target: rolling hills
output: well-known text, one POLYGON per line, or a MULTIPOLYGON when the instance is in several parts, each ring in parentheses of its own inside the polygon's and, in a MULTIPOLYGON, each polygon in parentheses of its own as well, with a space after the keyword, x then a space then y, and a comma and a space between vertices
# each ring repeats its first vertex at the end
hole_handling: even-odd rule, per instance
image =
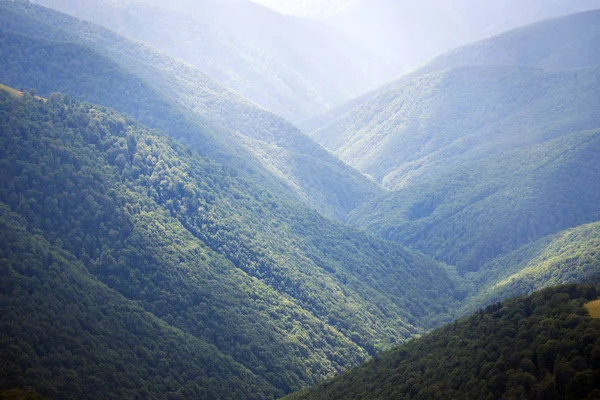
POLYGON ((583 225, 544 238, 536 242, 524 246, 483 266, 479 272, 467 275, 467 280, 471 281, 478 290, 477 294, 464 302, 461 313, 465 314, 475 311, 482 306, 525 293, 530 293, 544 287, 567 283, 585 282, 598 284, 600 280, 600 223, 596 222, 591 224, 583 225))
POLYGON ((487 39, 471 43, 452 50, 429 61, 420 67, 377 89, 319 116, 303 121, 300 125, 305 132, 312 132, 325 127, 348 112, 365 104, 370 100, 389 90, 395 90, 427 74, 448 69, 467 66, 506 65, 553 70, 572 70, 600 65, 600 55, 597 44, 597 36, 600 29, 600 11, 594 10, 542 21, 505 32, 487 39))
MULTIPOLYGON (((442 398, 450 393, 458 398, 593 398, 597 393, 597 324, 581 306, 598 295, 592 286, 563 286, 495 305, 501 299, 568 282, 599 283, 600 152, 600 70, 596 48, 600 14, 592 11, 544 22, 456 50, 354 102, 358 107, 315 133, 314 137, 345 160, 341 161, 285 120, 220 85, 197 68, 93 24, 23 1, 0 0, 0 249, 0 357, 0 397, 35 395, 57 398, 277 398, 333 378, 291 398, 442 398), (430 334, 426 332, 489 304, 487 309, 430 334), (357 369, 333 379, 383 351, 382 355, 357 369), (420 335, 426 335, 391 352, 385 351, 420 335)), ((114 25, 144 35, 177 34, 166 29, 188 0, 179 1, 159 21, 154 7, 135 2, 113 2, 115 9, 104 15, 104 1, 89 9, 100 18, 118 15, 114 25)), ((240 35, 257 27, 233 11, 249 5, 243 1, 236 4, 201 4, 202 16, 240 35)), ((198 35, 210 37, 223 56, 251 54, 228 46, 233 42, 198 23, 198 35)), ((276 48, 282 43, 247 34, 247 42, 276 48)))

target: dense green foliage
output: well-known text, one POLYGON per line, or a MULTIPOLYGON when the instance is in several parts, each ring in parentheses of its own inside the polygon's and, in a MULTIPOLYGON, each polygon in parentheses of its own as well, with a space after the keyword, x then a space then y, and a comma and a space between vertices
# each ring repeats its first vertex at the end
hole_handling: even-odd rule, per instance
POLYGON ((172 326, 212 344, 285 393, 355 365, 374 352, 404 340, 450 318, 450 313, 466 293, 451 270, 424 256, 334 223, 303 207, 283 201, 225 169, 113 112, 53 94, 45 101, 27 95, 18 100, 6 92, 1 92, 0 200, 28 221, 28 229, 43 235, 52 243, 73 254, 96 278, 172 326))
MULTIPOLYGON (((33 387, 40 394, 53 399, 143 398, 162 399, 272 397, 279 393, 262 379, 250 373, 211 346, 168 326, 138 306, 94 279, 74 256, 51 244, 40 235, 26 230, 27 222, 22 218, 9 212, 3 203, 0 207, 0 264, 2 312, 0 316, 1 335, 0 344, 0 390, 15 387, 33 387)), ((31 399, 33 395, 19 397, 19 391, 0 392, 0 399, 31 399)))
POLYGON ((349 163, 391 189, 403 189, 422 182, 432 175, 472 160, 491 156, 529 144, 541 142, 564 134, 600 127, 600 119, 595 111, 600 101, 600 71, 596 68, 571 72, 549 72, 537 69, 505 66, 475 66, 455 68, 429 74, 396 89, 390 90, 370 101, 330 126, 314 133, 314 138, 349 163))
MULTIPOLYGON (((283 395, 336 375, 376 354, 481 306, 514 295, 565 282, 597 281, 600 271, 598 222, 600 218, 600 116, 600 71, 597 67, 559 73, 513 66, 469 66, 432 72, 393 88, 343 118, 329 140, 351 154, 353 162, 395 191, 388 193, 332 156, 288 123, 228 91, 192 67, 91 24, 24 2, 0 1, 0 82, 32 91, 20 93, 0 85, 0 281, 1 286, 0 349, 6 362, 0 365, 0 397, 105 398, 267 398, 283 395), (392 241, 387 241, 327 219, 317 212, 349 221, 392 241), (405 244, 456 267, 446 265, 397 243, 405 244)), ((541 365, 526 340, 530 329, 546 334, 532 307, 509 304, 505 319, 497 304, 467 326, 488 333, 482 321, 502 320, 492 328, 509 336, 488 339, 499 344, 479 356, 481 370, 445 378, 445 369, 433 370, 436 349, 427 357, 415 350, 424 367, 401 362, 400 378, 384 367, 386 384, 368 386, 383 395, 438 397, 450 390, 472 391, 483 398, 542 396, 572 398, 576 382, 585 390, 597 360, 575 346, 586 365, 573 352, 541 365), (522 328, 512 346, 520 350, 519 358, 503 356, 511 331, 522 328), (514 308, 520 307, 528 323, 514 327, 514 308)), ((536 297, 559 306, 567 292, 573 295, 572 307, 587 289, 562 288, 536 297)), ((455 349, 480 351, 480 342, 473 335, 454 343, 455 349)), ((465 321, 445 329, 453 339, 466 334, 465 321)), ((342 379, 329 384, 342 397, 353 389, 342 379)), ((591 323, 580 309, 573 309, 578 319, 573 329, 591 323)), ((438 356, 461 373, 465 361, 438 356)), ((582 22, 582 36, 595 26, 582 22)), ((553 322, 552 336, 564 327, 553 322)), ((575 57, 571 68, 587 60, 575 57)))
POLYGON ((29 89, 31 84, 44 96, 56 90, 78 99, 107 106, 127 114, 188 144, 205 155, 226 165, 236 167, 241 173, 280 194, 306 203, 328 216, 343 219, 348 212, 381 192, 378 186, 334 157, 285 120, 268 112, 220 85, 189 65, 99 27, 51 10, 25 2, 0 0, 0 28, 14 32, 4 34, 3 55, 12 62, 3 68, 0 81, 18 88, 29 89), (47 54, 47 60, 40 60, 47 54))
POLYGON ((308 390, 288 397, 291 399, 482 399, 553 399, 592 400, 600 397, 600 320, 590 318, 584 304, 598 297, 597 290, 592 286, 570 285, 547 289, 531 295, 492 305, 470 317, 447 326, 378 356, 367 364, 308 390))
POLYGON ((593 223, 565 231, 547 237, 494 260, 482 267, 480 271, 466 276, 478 290, 477 294, 465 302, 462 308, 462 313, 472 312, 484 305, 489 304, 524 293, 530 293, 544 287, 567 283, 588 282, 600 283, 600 223, 593 223))

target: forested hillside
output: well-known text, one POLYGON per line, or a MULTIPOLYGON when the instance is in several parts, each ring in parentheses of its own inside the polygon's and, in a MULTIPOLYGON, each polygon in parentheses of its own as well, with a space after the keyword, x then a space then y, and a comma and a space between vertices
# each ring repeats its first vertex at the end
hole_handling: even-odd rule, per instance
POLYGON ((596 157, 598 150, 597 130, 600 126, 597 109, 600 104, 600 72, 597 34, 600 30, 600 11, 591 11, 543 22, 456 50, 433 61, 426 66, 381 89, 378 94, 313 134, 314 138, 346 161, 393 191, 359 207, 348 217, 351 223, 424 252, 457 267, 461 273, 477 270, 490 261, 546 236, 599 220, 598 197, 600 193, 596 157))
POLYGON ((600 395, 600 320, 591 318, 584 305, 598 298, 598 290, 592 286, 569 285, 544 290, 527 297, 522 297, 490 306, 470 317, 454 323, 381 355, 361 367, 300 393, 289 396, 289 399, 487 399, 597 399, 600 395))
POLYGON ((565 283, 575 283, 579 282, 600 283, 600 222, 584 225, 552 235, 498 258, 483 266, 479 272, 467 275, 467 279, 473 283, 479 289, 477 294, 465 302, 461 313, 472 313, 483 305, 491 304, 500 300, 541 289, 545 287, 565 283))
POLYGON ((579 130, 598 128, 600 120, 595 110, 600 103, 599 69, 593 68, 587 70, 551 72, 530 68, 502 66, 474 66, 454 68, 428 74, 399 88, 385 92, 331 125, 314 133, 313 137, 337 155, 390 189, 401 189, 426 180, 442 169, 517 148, 523 145, 539 142, 579 130))
POLYGON ((32 394, 28 397, 11 388, 33 388, 45 398, 62 399, 135 398, 141 396, 150 399, 229 398, 273 398, 282 393, 220 352, 217 348, 169 326, 143 309, 139 305, 107 287, 92 276, 74 255, 47 241, 41 234, 28 231, 26 219, 12 213, 3 202, 0 206, 0 302, 3 308, 0 317, 2 341, 0 347, 1 368, 0 400, 31 400, 40 398, 32 394))
POLYGON ((368 227, 384 236, 409 244, 457 266, 462 273, 477 270, 488 261, 518 248, 527 243, 568 228, 600 220, 597 198, 600 192, 597 157, 600 144, 600 132, 596 130, 569 135, 546 143, 481 161, 470 163, 448 174, 442 174, 427 184, 417 185, 411 190, 400 190, 374 204, 372 210, 356 214, 356 224, 368 222, 368 227))
POLYGON ((223 84, 271 111, 291 121, 298 121, 316 115, 374 88, 397 76, 399 72, 390 73, 391 69, 384 56, 369 51, 327 25, 317 21, 282 15, 249 1, 187 1, 169 2, 150 0, 88 0, 84 2, 76 0, 36 0, 35 2, 101 25, 127 37, 149 45, 171 56, 187 61, 223 84))
POLYGON ((283 201, 229 169, 224 168, 114 112, 54 94, 45 101, 27 94, 18 98, 2 90, 1 122, 2 126, 0 201, 26 220, 28 230, 71 254, 97 279, 173 327, 209 343, 282 392, 298 389, 362 361, 372 354, 452 318, 452 312, 467 293, 452 270, 424 256, 332 222, 299 205, 283 201))
MULTIPOLYGON (((299 117, 363 90, 387 68, 320 23, 276 14, 249 1, 133 0, 38 0, 113 28, 139 42, 92 23, 22 0, 0 0, 0 331, 0 400, 131 398, 273 399, 292 394, 289 398, 594 399, 600 396, 600 324, 588 314, 597 311, 598 288, 563 284, 600 284, 600 10, 542 22, 452 51, 405 76, 303 125, 319 127, 310 138, 285 119, 240 96, 235 90, 277 105, 283 115, 299 117), (504 299, 550 287, 557 286, 499 304, 504 299), (216 75, 228 88, 202 72, 216 75)), ((460 12, 470 0, 450 7, 459 21, 470 21, 460 12)), ((553 1, 547 9, 559 14, 563 7, 553 1)), ((570 4, 584 9, 595 0, 570 4)), ((536 1, 518 7, 536 11, 536 1)), ((425 0, 420 11, 439 1, 425 0)))
POLYGON ((29 89, 28 85, 39 82, 45 90, 39 94, 47 95, 54 91, 61 91, 76 98, 109 106, 138 118, 142 122, 166 132, 219 162, 236 167, 239 171, 273 190, 304 202, 329 216, 341 219, 356 206, 380 193, 378 186, 338 160, 283 119, 256 106, 220 85, 192 67, 99 27, 33 4, 3 0, 0 3, 0 26, 5 30, 3 52, 12 64, 4 66, 4 74, 0 80, 14 86, 29 89), (21 38, 23 34, 44 40, 21 38), (70 46, 64 42, 73 43, 80 46, 70 46), (116 93, 108 89, 119 89, 116 93))

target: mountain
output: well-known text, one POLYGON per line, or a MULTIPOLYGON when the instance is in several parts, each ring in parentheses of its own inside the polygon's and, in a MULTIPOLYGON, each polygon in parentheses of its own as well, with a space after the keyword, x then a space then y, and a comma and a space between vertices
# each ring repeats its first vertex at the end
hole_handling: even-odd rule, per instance
POLYGON ((540 144, 533 144, 522 149, 501 153, 491 158, 465 163, 447 172, 434 175, 425 182, 390 194, 356 211, 351 221, 383 236, 411 246, 457 267, 461 273, 478 270, 488 261, 517 249, 523 245, 566 229, 600 220, 600 210, 597 205, 600 187, 598 164, 595 160, 600 143, 599 130, 571 134, 540 144))
POLYGON ((312 20, 283 15, 249 1, 189 1, 161 2, 150 0, 97 0, 82 2, 75 0, 37 0, 38 3, 101 25, 127 37, 142 42, 173 57, 185 60, 221 83, 269 110, 292 121, 299 121, 321 113, 378 86, 398 73, 390 74, 391 67, 385 58, 367 50, 324 23, 312 20))
POLYGON ((552 138, 567 132, 598 127, 600 122, 593 110, 600 101, 597 69, 584 70, 575 72, 548 72, 530 68, 495 66, 478 66, 454 68, 428 74, 394 90, 388 90, 329 126, 314 133, 313 138, 350 164, 390 189, 406 188, 427 178, 438 167, 452 165, 521 146, 525 144, 552 138))
POLYGON ((413 68, 443 53, 465 44, 486 38, 499 33, 535 22, 576 12, 600 8, 600 0, 578 0, 574 1, 560 0, 507 0, 492 0, 484 2, 473 0, 446 1, 442 0, 426 0, 416 3, 408 1, 388 0, 360 0, 352 2, 341 11, 326 20, 330 24, 350 37, 354 38, 365 46, 392 57, 401 65, 409 69, 413 68))
POLYGON ((597 36, 600 31, 600 9, 543 21, 509 31, 487 39, 465 45, 435 58, 424 65, 377 89, 352 100, 341 106, 321 115, 302 122, 299 126, 306 132, 313 132, 328 125, 345 114, 389 90, 394 90, 432 72, 464 66, 507 65, 554 70, 572 70, 600 65, 600 50, 598 50, 597 36))
POLYGON ((3 202, 0 208, 0 276, 2 313, 0 317, 2 342, 0 353, 2 359, 0 393, 1 399, 43 399, 39 397, 10 396, 9 388, 33 387, 44 397, 56 399, 129 398, 140 396, 150 399, 172 398, 177 399, 208 397, 214 398, 241 397, 251 394, 257 398, 272 398, 280 393, 262 379, 221 353, 213 346, 169 326, 136 304, 100 282, 70 253, 50 243, 41 234, 27 231, 27 220, 11 212, 3 202))
POLYGON ((464 313, 472 312, 484 305, 489 304, 524 293, 530 293, 544 287, 567 283, 588 282, 600 283, 600 223, 596 222, 591 224, 579 226, 544 238, 536 242, 526 245, 507 255, 498 258, 483 266, 479 272, 466 276, 479 289, 477 294, 465 302, 462 308, 464 313))
POLYGON ((303 392, 286 397, 290 399, 444 399, 448 398, 467 399, 597 399, 600 395, 600 320, 591 318, 585 305, 598 298, 596 287, 570 285, 547 289, 527 297, 522 297, 490 306, 472 316, 454 323, 381 355, 358 368, 303 392))
POLYGON ((600 122, 595 111, 600 102, 598 56, 592 49, 600 29, 600 11, 591 11, 541 23, 463 48, 434 60, 431 64, 383 88, 371 98, 328 125, 313 133, 314 138, 341 158, 393 191, 360 206, 350 214, 349 222, 385 237, 410 246, 456 267, 462 274, 477 270, 498 256, 508 254, 524 245, 564 230, 599 220, 597 163, 594 155, 598 150, 597 132, 600 122), (541 41, 536 48, 533 44, 542 37, 555 37, 552 32, 571 32, 561 41, 541 41))
POLYGON ((143 123, 167 132, 221 163, 238 168, 240 172, 290 198, 303 201, 332 218, 343 219, 347 213, 363 202, 381 193, 381 188, 337 159, 285 120, 256 106, 220 85, 189 65, 172 59, 138 43, 130 41, 107 30, 54 11, 28 3, 2 0, 0 4, 0 15, 5 38, 2 48, 4 55, 13 65, 4 64, 1 81, 14 87, 37 88, 43 96, 58 91, 69 94, 75 98, 105 105, 129 114, 143 123))
MULTIPOLYGON (((169 326, 217 348, 219 353, 269 383, 263 389, 270 393, 288 393, 358 364, 370 355, 451 319, 452 314, 467 293, 454 270, 423 255, 333 222, 300 204, 283 199, 241 176, 235 169, 223 167, 158 132, 103 107, 74 101, 68 96, 55 93, 44 99, 1 91, 0 200, 26 224, 27 230, 73 256, 72 260, 102 284, 169 326)), ((56 335, 70 335, 69 326, 57 327, 56 335)), ((33 285, 53 287, 42 276, 33 285)), ((246 391, 235 398, 253 398, 251 386, 246 391)), ((22 319, 20 330, 30 330, 29 320, 22 319)), ((38 307, 53 305, 56 301, 49 299, 38 307)), ((29 316, 27 308, 15 310, 29 316)), ((218 376, 228 380, 226 371, 218 376)))

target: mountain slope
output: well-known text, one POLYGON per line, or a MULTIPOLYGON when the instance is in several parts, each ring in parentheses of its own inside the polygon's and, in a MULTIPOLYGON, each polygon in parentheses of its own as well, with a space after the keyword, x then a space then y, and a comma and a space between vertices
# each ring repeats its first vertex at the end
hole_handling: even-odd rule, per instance
POLYGON ((74 255, 96 278, 172 326, 213 345, 284 393, 298 389, 364 361, 368 354, 390 346, 450 319, 453 310, 466 293, 454 271, 420 254, 339 225, 298 204, 283 201, 257 185, 142 126, 101 106, 72 102, 68 97, 54 94, 45 101, 27 94, 18 99, 1 91, 2 144, 0 150, 1 201, 27 220, 28 227, 74 255))
POLYGON ((366 103, 370 100, 390 90, 395 90, 429 73, 457 67, 483 65, 508 65, 555 70, 571 70, 592 67, 600 64, 600 52, 597 38, 600 31, 600 10, 593 10, 544 21, 526 26, 483 40, 469 44, 446 53, 396 80, 330 111, 300 124, 305 132, 312 132, 326 126, 350 111, 366 103))
POLYGON ((508 253, 528 243, 565 229, 600 220, 600 211, 597 200, 600 193, 599 165, 596 161, 600 143, 600 131, 594 130, 570 134, 538 144, 534 143, 514 150, 464 163, 445 172, 441 169, 429 179, 383 197, 367 205, 352 215, 351 221, 383 236, 412 246, 456 266, 461 273, 478 270, 482 265, 500 255, 508 253))
POLYGON ((293 121, 298 121, 323 112, 385 82, 385 60, 366 50, 323 23, 279 14, 271 10, 248 1, 159 2, 148 0, 137 1, 123 0, 118 1, 96 0, 83 3, 71 0, 38 0, 39 4, 97 23, 125 36, 149 45, 174 57, 187 61, 223 84, 275 113, 293 121))
POLYGON ((214 398, 243 397, 268 398, 281 394, 262 379, 220 353, 216 348, 169 326, 145 311, 139 306, 97 281, 73 255, 50 243, 41 235, 27 230, 27 222, 21 217, 10 212, 3 202, 0 206, 0 276, 2 312, 0 318, 2 343, 0 353, 2 359, 0 391, 12 388, 35 388, 39 394, 55 399, 133 398, 140 396, 151 399, 170 398, 176 399, 208 397, 214 398))
POLYGON ((596 399, 600 394, 600 320, 589 318, 589 311, 581 306, 597 298, 597 290, 592 286, 576 286, 572 285, 547 289, 527 297, 518 298, 491 306, 473 315, 377 357, 363 366, 303 392, 289 396, 290 399, 445 399, 449 398, 470 399, 508 399, 512 398, 531 399, 596 399))
POLYGON ((478 272, 467 277, 479 290, 474 297, 466 301, 463 307, 464 312, 469 311, 474 311, 481 306, 524 293, 530 293, 548 286, 554 286, 560 284, 582 282, 600 282, 600 223, 593 223, 558 233, 523 247, 505 256, 500 257, 487 264, 478 272))
POLYGON ((142 122, 165 131, 219 162, 236 167, 245 174, 278 192, 303 201, 329 216, 341 219, 356 206, 381 192, 377 185, 338 160, 284 120, 257 107, 224 88, 193 68, 96 26, 32 4, 2 0, 0 4, 0 16, 3 28, 45 40, 22 39, 7 31, 2 49, 14 65, 4 67, 3 81, 18 87, 39 83, 44 95, 57 91, 65 92, 77 98, 106 105, 136 117, 142 122), (64 43, 48 43, 47 39, 53 42, 69 42, 93 48, 98 54, 73 46, 68 50, 64 43), (67 57, 54 57, 55 50, 63 54, 67 51, 72 51, 67 57), (110 91, 120 85, 118 94, 110 91), (48 69, 41 67, 46 64, 54 68, 48 69))
POLYGON ((440 165, 453 165, 542 140, 568 132, 598 127, 600 123, 594 110, 600 102, 598 70, 567 72, 546 72, 530 68, 495 66, 455 68, 429 74, 395 90, 391 90, 377 97, 329 127, 316 132, 313 137, 340 157, 363 172, 370 175, 390 189, 404 188, 427 177, 440 165))

